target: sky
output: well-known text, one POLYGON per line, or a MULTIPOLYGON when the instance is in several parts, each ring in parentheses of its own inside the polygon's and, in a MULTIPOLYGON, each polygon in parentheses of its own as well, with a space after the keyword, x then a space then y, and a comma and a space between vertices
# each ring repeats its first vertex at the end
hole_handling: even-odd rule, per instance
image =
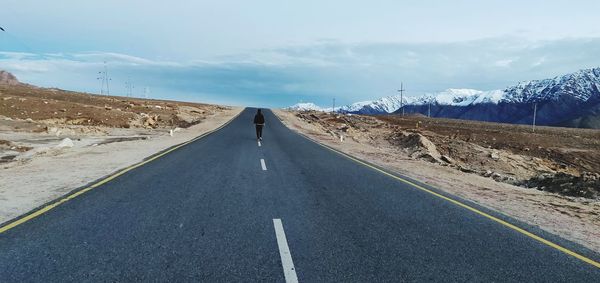
POLYGON ((0 12, 0 24, 7 32, 0 32, 0 68, 12 72, 22 81, 40 86, 99 93, 98 73, 106 63, 109 71, 111 95, 125 95, 125 81, 134 83, 134 96, 142 96, 146 88, 149 97, 248 106, 283 107, 299 102, 313 102, 327 107, 334 97, 339 105, 396 94, 401 82, 405 85, 407 95, 418 95, 452 88, 501 89, 523 80, 544 79, 600 65, 600 27, 597 16, 600 0, 543 1, 452 0, 376 1, 332 0, 277 1, 273 0, 237 1, 141 1, 137 0, 65 1, 4 0, 0 12))

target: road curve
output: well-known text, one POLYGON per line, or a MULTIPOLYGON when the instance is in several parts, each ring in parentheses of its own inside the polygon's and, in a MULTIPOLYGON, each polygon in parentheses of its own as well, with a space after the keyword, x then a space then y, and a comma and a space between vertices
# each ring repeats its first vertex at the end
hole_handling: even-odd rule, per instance
MULTIPOLYGON (((366 282, 441 281, 600 282, 600 268, 579 259, 463 207, 397 180, 322 147, 289 130, 269 111, 265 111, 264 141, 258 146, 251 121, 256 109, 245 109, 239 116, 221 130, 191 143, 153 161, 131 170, 26 222, 0 234, 0 282, 160 281, 245 282, 260 281, 283 282, 366 282)), ((567 249, 597 262, 599 255, 580 246, 512 219, 461 200, 453 198, 540 236, 567 249)))

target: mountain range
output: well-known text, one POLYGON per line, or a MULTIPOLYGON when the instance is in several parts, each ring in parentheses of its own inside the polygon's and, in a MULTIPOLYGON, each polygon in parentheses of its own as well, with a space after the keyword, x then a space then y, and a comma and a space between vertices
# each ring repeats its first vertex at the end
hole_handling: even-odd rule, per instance
MULTIPOLYGON (((579 71, 550 79, 525 81, 501 90, 483 91, 471 89, 448 89, 441 92, 416 96, 404 96, 402 102, 399 95, 385 97, 372 101, 359 102, 337 108, 336 111, 342 113, 367 114, 395 114, 402 113, 402 104, 405 113, 414 114, 418 113, 438 117, 521 124, 532 124, 534 109, 536 109, 536 124, 545 125, 590 128, 600 128, 600 68, 593 68, 579 71)), ((304 103, 310 106, 310 110, 321 110, 318 106, 311 103, 304 103)), ((295 110, 302 110, 303 105, 298 104, 291 107, 295 110)))

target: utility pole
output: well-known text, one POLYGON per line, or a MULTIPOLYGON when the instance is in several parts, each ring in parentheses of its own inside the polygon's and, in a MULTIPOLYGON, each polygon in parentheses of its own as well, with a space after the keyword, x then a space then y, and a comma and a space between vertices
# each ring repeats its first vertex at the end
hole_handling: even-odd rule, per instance
POLYGON ((106 60, 104 63, 105 72, 104 70, 106 77, 106 83, 107 95, 110 95, 109 84, 109 80, 111 80, 108 75, 108 70, 106 60))
POLYGON ((401 98, 401 104, 400 108, 402 109, 402 116, 404 116, 404 110, 403 105, 404 107, 403 100, 403 92, 406 90, 403 88, 403 84, 401 81, 401 88, 397 91, 400 92, 401 98))
POLYGON ((110 95, 109 86, 109 81, 111 80, 108 75, 107 63, 108 62, 104 61, 104 70, 99 72, 98 71, 99 77, 96 78, 101 81, 101 89, 100 94, 102 95, 107 94, 105 95, 110 95), (106 92, 104 91, 104 87, 106 84, 106 92))
POLYGON ((335 112, 335 98, 333 98, 332 113, 333 115, 335 112))
POLYGON ((536 121, 537 109, 537 102, 534 103, 534 107, 533 120, 532 131, 535 132, 536 121))
POLYGON ((431 107, 434 101, 435 101, 435 97, 434 95, 430 95, 428 98, 428 117, 431 117, 431 107))
POLYGON ((100 94, 103 95, 104 93, 104 79, 102 73, 104 72, 98 72, 98 75, 97 80, 100 81, 101 88, 100 89, 100 94))
POLYGON ((432 99, 430 98, 428 102, 429 102, 428 105, 428 117, 431 117, 431 105, 432 99))

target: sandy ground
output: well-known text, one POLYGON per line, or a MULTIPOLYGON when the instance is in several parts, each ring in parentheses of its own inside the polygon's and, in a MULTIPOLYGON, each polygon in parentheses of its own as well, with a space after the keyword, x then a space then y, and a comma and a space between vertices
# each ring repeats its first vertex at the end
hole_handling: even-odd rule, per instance
POLYGON ((474 172, 461 172, 455 168, 417 158, 408 151, 401 150, 386 141, 348 138, 341 141, 339 135, 319 125, 300 118, 295 113, 281 110, 275 110, 276 115, 283 121, 286 126, 311 138, 343 152, 409 177, 423 182, 452 194, 475 202, 483 206, 503 213, 525 222, 583 245, 595 251, 600 253, 600 201, 587 198, 565 196, 516 186, 479 175, 474 172))
POLYGON ((4 223, 41 205, 66 194, 73 190, 118 170, 141 161, 149 156, 172 146, 189 140, 224 124, 238 114, 243 108, 222 108, 202 117, 202 120, 187 128, 127 128, 85 127, 85 132, 76 126, 65 127, 60 130, 47 130, 42 133, 26 129, 28 124, 34 129, 40 125, 30 121, 2 118, 0 125, 0 141, 10 142, 10 150, 17 152, 15 160, 9 162, 1 163, 0 176, 0 223, 4 223), (67 136, 73 144, 67 147, 58 147, 67 136))

